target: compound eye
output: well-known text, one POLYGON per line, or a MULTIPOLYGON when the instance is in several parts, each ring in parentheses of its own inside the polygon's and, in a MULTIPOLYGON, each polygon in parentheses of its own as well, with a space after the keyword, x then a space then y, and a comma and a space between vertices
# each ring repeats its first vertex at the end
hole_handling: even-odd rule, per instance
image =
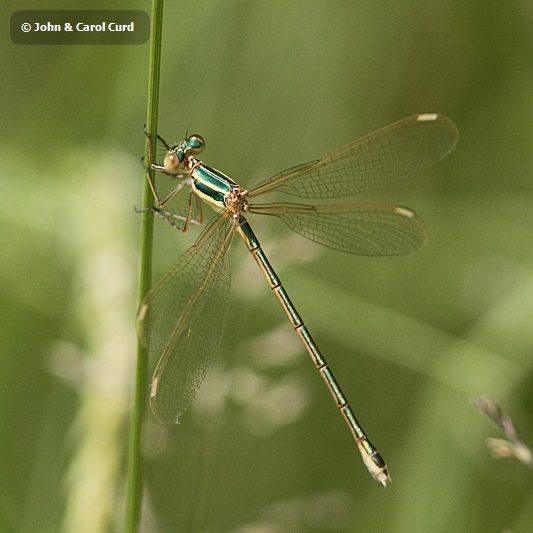
POLYGON ((189 153, 195 155, 201 153, 205 146, 205 142, 203 138, 199 135, 194 135, 188 136, 187 141, 187 146, 189 153))
POLYGON ((166 170, 169 174, 179 174, 180 161, 177 154, 173 152, 169 151, 166 155, 164 161, 164 166, 166 170))

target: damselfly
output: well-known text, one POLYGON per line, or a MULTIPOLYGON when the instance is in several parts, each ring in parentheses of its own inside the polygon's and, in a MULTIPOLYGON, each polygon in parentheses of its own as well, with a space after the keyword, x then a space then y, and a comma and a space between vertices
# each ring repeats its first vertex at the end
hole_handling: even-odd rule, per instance
POLYGON ((264 253, 246 217, 250 213, 276 216, 301 235, 331 248, 349 253, 376 256, 407 253, 420 247, 426 241, 426 232, 418 216, 411 209, 387 204, 341 204, 253 203, 256 197, 276 191, 309 199, 342 197, 374 189, 397 181, 427 168, 448 154, 457 142, 458 132, 453 122, 439 114, 423 114, 406 118, 333 151, 323 158, 284 171, 248 190, 244 189, 227 176, 196 158, 205 146, 200 135, 190 135, 183 142, 170 146, 158 135, 167 152, 163 164, 150 161, 148 166, 177 180, 178 184, 164 199, 160 198, 146 168, 146 172, 157 206, 148 209, 183 232, 192 223, 202 222, 201 199, 218 212, 191 247, 179 257, 144 299, 138 313, 138 335, 149 350, 162 352, 151 383, 150 404, 155 417, 162 423, 176 422, 191 402, 220 346, 229 303, 230 277, 229 248, 235 233, 239 234, 254 257, 325 382, 354 437, 363 460, 373 478, 384 485, 390 480, 385 462, 363 431, 338 383, 264 253), (163 209, 185 185, 191 185, 186 214, 180 215, 163 209))

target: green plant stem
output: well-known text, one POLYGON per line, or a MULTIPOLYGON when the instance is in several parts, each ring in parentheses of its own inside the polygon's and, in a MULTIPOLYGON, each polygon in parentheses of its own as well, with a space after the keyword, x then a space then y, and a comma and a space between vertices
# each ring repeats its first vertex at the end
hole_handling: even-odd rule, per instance
MULTIPOLYGON (((124 530, 128 533, 135 533, 139 531, 141 518, 143 478, 142 473, 142 434, 146 403, 148 368, 148 352, 138 341, 137 346, 137 358, 135 376, 135 385, 129 441, 127 498, 124 530)), ((163 9, 163 0, 153 0, 151 18, 151 30, 147 114, 147 130, 152 138, 156 138, 158 113, 160 71, 163 9)), ((153 240, 153 213, 145 212, 142 216, 139 275, 138 304, 142 301, 151 286, 153 240)), ((153 203, 153 196, 147 181, 144 179, 143 198, 143 207, 150 207, 153 203)), ((146 146, 146 161, 150 158, 148 140, 146 146)))

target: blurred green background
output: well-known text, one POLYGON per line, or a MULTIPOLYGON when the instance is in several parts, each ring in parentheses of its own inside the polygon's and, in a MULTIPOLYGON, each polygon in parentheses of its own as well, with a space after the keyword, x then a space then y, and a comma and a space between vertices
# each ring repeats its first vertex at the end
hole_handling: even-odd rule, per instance
MULTIPOLYGON (((469 402, 474 395, 489 395, 511 414, 527 441, 533 444, 533 216, 533 4, 525 0, 477 2, 465 0, 423 1, 208 1, 166 2, 159 131, 169 141, 180 140, 188 129, 207 139, 203 160, 247 187, 287 167, 316 158, 346 142, 414 113, 440 112, 454 119, 462 135, 454 153, 424 175, 359 199, 394 202, 414 208, 426 222, 430 237, 427 247, 406 257, 360 258, 333 252, 291 234, 279 221, 251 219, 263 246, 335 373, 366 431, 387 461, 394 482, 385 490, 368 477, 350 434, 254 262, 238 238, 232 252, 232 299, 223 348, 194 402, 176 427, 160 427, 147 410, 143 532, 243 532, 530 532, 533 528, 533 475, 522 463, 491 459, 484 438, 502 436, 469 402)), ((144 149, 148 46, 22 46, 11 43, 6 22, 2 44, 0 195, 1 199, 0 312, 0 532, 112 531, 121 529, 125 486, 125 458, 135 347, 135 302, 140 218, 132 208, 140 205, 143 176, 138 161, 144 149)), ((154 275, 157 279, 199 232, 180 235, 156 220, 154 275)), ((92 8, 150 9, 148 2, 91 3, 92 8)), ((57 2, 53 8, 84 8, 85 2, 57 2)), ((8 1, 8 16, 21 5, 8 1)))

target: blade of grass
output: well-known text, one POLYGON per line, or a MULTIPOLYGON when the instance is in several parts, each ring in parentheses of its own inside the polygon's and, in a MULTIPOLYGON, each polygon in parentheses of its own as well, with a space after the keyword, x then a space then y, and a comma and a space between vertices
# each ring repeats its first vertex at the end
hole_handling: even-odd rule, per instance
MULTIPOLYGON (((143 422, 145 413, 147 389, 148 359, 148 353, 138 340, 137 347, 137 357, 135 377, 135 387, 129 439, 127 497, 125 521, 125 532, 132 533, 139 531, 141 518, 143 477, 142 472, 143 463, 141 450, 143 422)), ((156 138, 157 128, 160 72, 163 10, 164 0, 153 0, 151 17, 149 70, 147 112, 147 130, 152 138, 156 138)), ((144 212, 142 218, 140 249, 138 304, 142 301, 151 286, 153 238, 153 212, 144 212)), ((148 182, 144 179, 143 198, 143 207, 149 207, 153 202, 153 198, 148 182)), ((146 160, 149 160, 149 145, 147 139, 146 146, 146 160)))

